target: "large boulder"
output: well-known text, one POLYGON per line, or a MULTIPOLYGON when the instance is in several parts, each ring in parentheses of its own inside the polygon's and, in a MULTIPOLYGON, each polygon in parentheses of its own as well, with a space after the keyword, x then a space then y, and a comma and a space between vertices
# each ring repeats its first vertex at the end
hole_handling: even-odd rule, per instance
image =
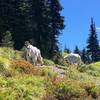
POLYGON ((82 64, 81 56, 79 54, 71 53, 69 54, 65 57, 64 58, 67 63, 72 64, 78 64, 78 65, 82 64))

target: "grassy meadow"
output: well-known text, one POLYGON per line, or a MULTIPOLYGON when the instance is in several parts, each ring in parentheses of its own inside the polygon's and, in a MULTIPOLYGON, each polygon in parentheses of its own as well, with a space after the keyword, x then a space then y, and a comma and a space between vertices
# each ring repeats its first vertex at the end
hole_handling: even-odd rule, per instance
POLYGON ((11 48, 2 47, 1 49, 0 47, 0 100, 100 100, 100 62, 98 62, 86 65, 84 64, 80 66, 64 64, 63 66, 55 64, 53 61, 46 59, 44 59, 44 65, 41 67, 34 66, 28 62, 24 60, 23 55, 24 54, 22 51, 18 51, 14 50, 11 48))

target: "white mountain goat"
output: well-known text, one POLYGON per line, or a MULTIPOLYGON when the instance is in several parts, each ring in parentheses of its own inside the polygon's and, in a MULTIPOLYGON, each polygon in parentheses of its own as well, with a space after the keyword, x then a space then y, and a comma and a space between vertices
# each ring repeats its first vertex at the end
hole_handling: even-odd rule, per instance
POLYGON ((26 50, 26 60, 33 64, 33 65, 37 65, 38 63, 42 65, 43 63, 43 58, 42 58, 40 50, 32 45, 27 41, 25 42, 26 50))
POLYGON ((65 57, 63 58, 70 64, 78 64, 78 65, 82 64, 81 56, 79 54, 71 53, 69 54, 65 57))

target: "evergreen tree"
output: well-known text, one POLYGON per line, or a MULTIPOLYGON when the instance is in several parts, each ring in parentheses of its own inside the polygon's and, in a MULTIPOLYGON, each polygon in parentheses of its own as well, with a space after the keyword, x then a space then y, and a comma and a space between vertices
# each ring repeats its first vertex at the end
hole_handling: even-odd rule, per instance
POLYGON ((31 25, 30 25, 32 30, 31 33, 32 35, 31 40, 33 40, 34 45, 38 46, 38 48, 40 48, 42 52, 42 56, 43 55, 46 57, 51 58, 55 55, 55 51, 59 51, 58 45, 58 41, 57 39, 59 35, 60 33, 61 35, 60 30, 62 30, 64 27, 64 23, 62 22, 64 22, 63 18, 60 14, 60 12, 62 9, 62 8, 59 1, 57 0, 34 0, 34 3, 33 0, 30 0, 31 10, 31 25))
POLYGON ((81 55, 81 51, 79 50, 78 46, 75 46, 74 53, 81 55))
POLYGON ((2 33, 6 32, 8 29, 12 34, 12 39, 14 42, 14 48, 20 50, 24 44, 25 41, 27 40, 31 40, 31 42, 41 50, 43 56, 50 58, 51 58, 55 55, 55 51, 59 51, 58 45, 59 45, 58 41, 58 37, 61 33, 61 31, 64 27, 64 19, 61 15, 60 13, 62 10, 62 8, 60 4, 59 0, 0 0, 0 42, 2 42, 3 35, 2 33))
POLYGON ((3 33, 3 36, 1 45, 5 47, 13 47, 13 45, 12 36, 10 31, 5 31, 7 32, 3 33))
POLYGON ((70 49, 65 46, 64 48, 64 52, 67 53, 71 53, 70 49))
POLYGON ((55 50, 59 51, 58 46, 59 44, 57 39, 59 38, 57 38, 61 33, 61 31, 64 27, 64 22, 63 24, 64 20, 64 18, 65 17, 61 16, 60 12, 62 11, 62 7, 59 1, 60 0, 48 0, 49 6, 49 13, 48 11, 49 15, 49 29, 50 29, 49 33, 50 31, 49 36, 49 42, 51 45, 50 44, 49 49, 51 53, 51 54, 55 54, 54 53, 55 50))
POLYGON ((33 0, 35 1, 31 0, 30 0, 31 10, 30 14, 31 16, 31 21, 30 25, 31 31, 31 40, 34 44, 35 45, 40 49, 41 49, 42 53, 43 56, 47 56, 51 53, 49 53, 49 48, 47 48, 51 45, 47 42, 49 42, 49 37, 48 33, 49 35, 49 30, 48 25, 49 27, 48 17, 47 8, 45 3, 44 1, 46 0, 33 0))
POLYGON ((98 61, 100 60, 100 51, 99 44, 97 36, 95 24, 93 20, 93 18, 91 18, 90 31, 89 37, 87 43, 87 52, 90 57, 91 57, 91 61, 93 62, 98 61))
POLYGON ((14 23, 12 23, 13 37, 14 44, 14 48, 20 50, 23 46, 25 41, 30 39, 31 38, 29 24, 30 26, 30 9, 31 9, 29 4, 29 0, 14 0, 13 5, 14 6, 16 10, 14 14, 14 23))
POLYGON ((15 17, 13 17, 15 10, 14 12, 13 0, 0 0, 0 43, 3 37, 3 34, 1 34, 7 31, 7 30, 11 31, 12 27, 11 29, 11 25, 13 22, 13 18, 15 17))
POLYGON ((85 48, 82 50, 81 58, 84 63, 90 63, 90 61, 89 57, 85 48))

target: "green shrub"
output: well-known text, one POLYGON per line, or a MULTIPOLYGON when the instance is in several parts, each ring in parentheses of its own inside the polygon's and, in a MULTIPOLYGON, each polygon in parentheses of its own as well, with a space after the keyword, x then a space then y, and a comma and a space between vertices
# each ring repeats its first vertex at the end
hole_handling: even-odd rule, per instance
POLYGON ((47 59, 43 59, 44 65, 53 66, 56 64, 51 60, 47 59))
POLYGON ((86 72, 88 69, 89 71, 89 69, 88 65, 83 64, 83 65, 78 66, 78 70, 81 72, 86 72))
POLYGON ((1 46, 8 47, 13 47, 14 42, 12 40, 12 33, 9 31, 5 31, 7 32, 2 33, 3 36, 1 40, 1 46))
POLYGON ((91 93, 91 89, 95 87, 96 86, 95 82, 87 80, 83 81, 85 82, 81 82, 81 87, 85 89, 87 92, 89 96, 91 93))
POLYGON ((47 90, 47 94, 45 98, 50 98, 51 96, 53 100, 72 100, 76 99, 74 100, 80 99, 78 100, 83 100, 87 99, 88 100, 90 95, 91 99, 92 100, 94 97, 96 100, 100 100, 98 99, 100 96, 100 90, 99 86, 96 86, 95 82, 87 80, 85 81, 71 80, 73 79, 69 80, 71 79, 63 79, 63 80, 59 78, 57 82, 57 80, 54 80, 50 83, 48 80, 47 90))
POLYGON ((9 60, 5 58, 1 57, 0 58, 0 69, 7 68, 7 70, 10 64, 9 60))
POLYGON ((73 65, 72 65, 69 67, 68 68, 66 71, 66 77, 70 79, 81 81, 87 80, 91 80, 93 77, 84 72, 84 73, 79 71, 78 69, 77 71, 77 66, 73 65))
POLYGON ((23 53, 19 51, 14 50, 13 48, 3 47, 1 48, 0 49, 0 56, 7 59, 22 59, 22 55, 23 53))
POLYGON ((65 66, 67 65, 66 61, 65 61, 63 56, 61 52, 56 52, 53 58, 53 60, 56 64, 60 65, 65 66))
POLYGON ((72 81, 72 82, 69 81, 69 82, 66 82, 58 85, 56 89, 57 90, 59 96, 59 94, 62 95, 64 94, 65 97, 67 98, 67 96, 73 97, 73 96, 77 98, 79 98, 81 94, 82 95, 82 94, 85 94, 85 90, 81 88, 76 82, 72 81), (75 83, 73 84, 73 82, 75 83), (77 84, 77 87, 76 84, 77 84), (60 94, 61 93, 61 94, 60 94))
POLYGON ((52 66, 51 68, 46 66, 47 67, 42 68, 41 71, 42 73, 41 74, 42 76, 46 76, 53 77, 57 75, 57 73, 53 71, 52 66))
POLYGON ((100 77, 100 62, 95 62, 97 63, 93 63, 88 65, 82 65, 78 67, 78 70, 81 72, 85 72, 90 75, 98 77, 100 77))
POLYGON ((30 74, 37 75, 41 75, 42 72, 40 68, 36 67, 35 67, 30 63, 24 60, 11 60, 11 67, 13 71, 14 69, 15 73, 17 72, 21 74, 30 74))
POLYGON ((57 99, 58 100, 70 100, 74 97, 75 98, 81 98, 86 96, 87 95, 85 89, 81 87, 79 82, 71 80, 63 80, 58 82, 57 80, 57 83, 53 85, 49 85, 48 88, 47 86, 48 90, 50 89, 49 93, 47 90, 48 93, 47 98, 51 97, 50 96, 54 99, 53 100, 57 99))
POLYGON ((10 78, 1 78, 0 76, 0 100, 42 100, 42 96, 43 97, 45 93, 44 78, 40 77, 25 75, 23 76, 18 76, 10 78))
POLYGON ((69 54, 67 52, 63 52, 62 54, 63 58, 67 56, 69 54))
POLYGON ((100 62, 95 62, 97 63, 93 63, 89 65, 88 64, 89 70, 86 71, 87 73, 93 76, 95 76, 100 77, 100 62))
POLYGON ((96 98, 100 97, 100 85, 98 86, 97 86, 91 89, 91 93, 94 98, 96 98))
POLYGON ((10 63, 8 59, 0 57, 0 74, 4 76, 8 76, 6 77, 11 76, 10 69, 11 71, 10 67, 10 63))

